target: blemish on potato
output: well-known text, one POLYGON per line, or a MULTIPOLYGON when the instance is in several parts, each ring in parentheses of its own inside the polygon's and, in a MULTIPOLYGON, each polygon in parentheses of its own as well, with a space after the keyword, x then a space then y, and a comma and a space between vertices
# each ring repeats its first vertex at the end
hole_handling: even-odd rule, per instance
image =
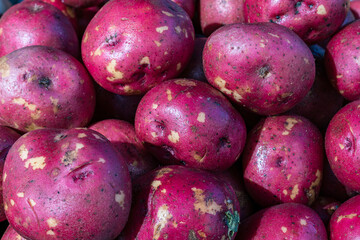
POLYGON ((19 156, 22 160, 23 161, 28 158, 28 153, 29 153, 25 145, 26 144, 22 144, 19 148, 18 150, 19 156))
POLYGON ((99 31, 99 26, 96 26, 95 29, 97 31, 99 31))
POLYGON ((341 220, 346 219, 351 219, 357 216, 359 214, 356 213, 352 213, 354 214, 342 215, 337 218, 337 222, 338 224, 341 220))
POLYGON ((93 133, 92 135, 97 139, 100 140, 104 140, 104 138, 97 134, 93 133))
POLYGON ((179 71, 180 70, 182 65, 181 64, 180 62, 179 62, 176 67, 176 70, 179 71))
POLYGON ((160 47, 161 46, 161 42, 157 41, 154 41, 154 43, 158 46, 156 47, 160 47))
POLYGON ((300 219, 300 223, 302 226, 306 226, 307 225, 307 221, 304 219, 300 219))
POLYGON ((185 38, 188 38, 188 33, 186 29, 184 27, 183 32, 185 36, 185 38))
POLYGON ((168 30, 168 26, 160 26, 162 27, 157 27, 156 30, 157 31, 155 32, 162 33, 167 30, 168 30))
POLYGON ((125 209, 125 195, 123 191, 120 191, 120 193, 115 194, 115 201, 119 204, 122 209, 125 209))
POLYGON ((95 50, 94 55, 95 56, 101 56, 102 52, 100 48, 100 46, 95 50))
POLYGON ((114 76, 110 77, 107 77, 107 80, 112 81, 118 80, 123 78, 123 73, 119 71, 118 72, 115 68, 117 64, 116 60, 114 58, 107 66, 106 68, 108 72, 112 74, 114 76))
POLYGON ((282 232, 285 233, 287 232, 287 228, 284 226, 282 226, 281 229, 282 232))
POLYGON ((233 91, 233 95, 234 99, 238 102, 241 102, 242 98, 243 99, 242 95, 239 94, 238 91, 234 90, 236 91, 233 91))
POLYGON ((166 189, 162 189, 161 192, 165 194, 166 193, 166 189))
POLYGON ((179 34, 183 31, 182 30, 180 26, 176 26, 175 29, 176 33, 179 34))
POLYGON ((164 55, 168 55, 168 52, 166 51, 165 50, 164 55))
POLYGON ((56 219, 50 217, 50 219, 49 217, 46 221, 49 227, 51 228, 55 228, 58 224, 56 220, 56 219))
POLYGON ((259 43, 259 46, 263 48, 265 48, 265 44, 263 43, 259 43))
POLYGON ((0 58, 0 73, 3 79, 4 78, 5 78, 9 76, 10 74, 10 67, 7 63, 7 58, 8 57, 4 56, 0 58))
POLYGON ((186 87, 190 87, 197 86, 196 82, 189 80, 182 79, 179 79, 174 81, 175 83, 175 84, 186 87))
POLYGON ((88 136, 84 133, 79 133, 78 136, 78 138, 84 138, 88 136))
POLYGON ((154 138, 156 138, 158 136, 156 132, 151 132, 151 136, 154 138))
POLYGON ((133 88, 131 86, 127 85, 126 84, 123 88, 123 91, 126 93, 131 93, 135 92, 133 88))
POLYGON ((335 155, 334 161, 337 162, 338 161, 338 157, 336 156, 335 155))
POLYGON ((283 135, 286 136, 284 135, 289 135, 289 131, 286 131, 282 132, 282 136, 283 135))
POLYGON ((197 231, 197 232, 199 236, 203 238, 204 239, 206 239, 207 235, 205 233, 200 230, 197 231))
POLYGON ((155 219, 156 223, 154 226, 153 237, 155 240, 159 239, 162 229, 166 226, 167 222, 173 217, 170 213, 167 205, 163 205, 159 207, 157 214, 156 221, 155 219))
POLYGON ((34 104, 30 104, 24 99, 20 97, 18 98, 14 98, 12 101, 14 104, 23 105, 31 111, 35 111, 36 109, 36 105, 34 104))
POLYGON ((158 67, 157 65, 155 69, 159 70, 160 69, 163 67, 159 65, 158 67))
POLYGON ((104 158, 99 158, 98 162, 103 163, 105 163, 106 162, 104 158))
POLYGON ((345 146, 343 144, 339 144, 340 149, 343 150, 345 146))
POLYGON ((196 161, 201 163, 202 162, 203 162, 207 154, 207 150, 204 155, 204 156, 199 155, 197 151, 196 151, 193 153, 193 157, 196 161))
POLYGON ((291 131, 295 124, 299 122, 294 118, 287 118, 285 123, 284 124, 285 128, 289 131, 291 131))
POLYGON ((187 98, 192 98, 192 94, 189 92, 187 92, 186 95, 187 98))
POLYGON ((274 34, 273 34, 269 32, 268 34, 273 37, 280 38, 278 35, 274 34))
POLYGON ((49 229, 46 233, 47 235, 54 236, 55 235, 54 231, 50 230, 49 229))
POLYGON ((291 193, 290 197, 293 201, 299 193, 299 191, 298 184, 296 184, 293 188, 291 192, 291 193))
POLYGON ((88 33, 86 32, 83 39, 83 43, 86 43, 88 39, 88 33))
POLYGON ((200 212, 200 214, 204 214, 207 213, 212 215, 216 215, 216 213, 222 210, 222 209, 221 205, 219 205, 211 198, 205 198, 204 191, 201 189, 199 189, 194 187, 190 189, 194 192, 195 201, 194 204, 194 209, 200 212))
POLYGON ((33 170, 39 169, 43 169, 46 165, 45 161, 46 159, 45 157, 41 156, 42 157, 37 157, 31 158, 26 161, 24 165, 26 167, 24 168, 29 168, 30 164, 31 165, 33 170))
POLYGON ((31 113, 30 115, 33 120, 36 120, 40 118, 41 116, 41 111, 37 110, 37 111, 31 113))
POLYGON ((0 36, 3 32, 3 28, 0 28, 0 36))
POLYGON ((232 95, 232 91, 226 88, 226 81, 219 76, 215 78, 214 82, 220 89, 220 91, 230 95, 231 93, 232 95))
POLYGON ((24 192, 20 192, 16 194, 18 195, 17 196, 21 198, 25 197, 24 196, 24 192))
POLYGON ((152 105, 152 109, 157 109, 158 105, 158 104, 153 103, 152 105))
POLYGON ((315 192, 316 187, 318 187, 321 182, 322 176, 322 174, 320 170, 317 170, 315 176, 316 174, 316 178, 314 182, 312 182, 310 186, 308 191, 306 193, 307 197, 309 201, 309 205, 313 203, 315 200, 316 195, 315 192))
POLYGON ((309 59, 305 58, 304 57, 304 62, 307 64, 309 64, 309 59))
POLYGON ((3 175, 3 182, 5 182, 7 177, 7 173, 5 172, 3 175))
POLYGON ((283 194, 286 195, 288 194, 288 192, 285 188, 285 190, 283 190, 283 194))
POLYGON ((173 17, 175 16, 171 13, 166 11, 162 11, 162 13, 166 15, 166 16, 173 17))
POLYGON ((13 207, 15 205, 15 201, 12 199, 10 199, 10 203, 13 207))
POLYGON ((172 169, 170 168, 163 167, 165 168, 161 168, 158 172, 156 176, 158 178, 160 178, 164 176, 164 175, 169 173, 172 172, 172 169))
POLYGON ((37 204, 36 203, 33 199, 29 199, 28 201, 31 207, 33 207, 37 204))
POLYGON ((150 64, 150 60, 148 56, 146 56, 142 58, 139 63, 140 65, 147 64, 149 65, 150 64))
POLYGON ((317 14, 320 15, 326 15, 327 13, 326 9, 325 9, 324 5, 320 5, 317 9, 317 14))
POLYGON ((198 115, 197 120, 198 121, 202 123, 206 122, 205 121, 206 116, 204 112, 200 112, 198 115))
POLYGON ((8 206, 5 202, 4 204, 4 210, 7 211, 8 210, 8 206))
POLYGON ((172 93, 170 89, 167 89, 166 92, 168 101, 171 101, 172 99, 172 93))
POLYGON ((161 181, 157 180, 154 180, 151 185, 156 191, 158 187, 162 184, 161 181))
POLYGON ((171 130, 171 132, 168 136, 169 141, 173 142, 171 143, 175 143, 179 142, 179 133, 175 131, 171 130))

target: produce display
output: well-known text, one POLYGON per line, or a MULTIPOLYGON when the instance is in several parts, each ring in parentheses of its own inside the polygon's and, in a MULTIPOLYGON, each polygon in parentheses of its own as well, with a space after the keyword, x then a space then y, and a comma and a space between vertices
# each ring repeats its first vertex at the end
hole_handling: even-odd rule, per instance
POLYGON ((0 0, 0 240, 255 240, 360 240, 360 19, 360 0, 54 0, 0 0))

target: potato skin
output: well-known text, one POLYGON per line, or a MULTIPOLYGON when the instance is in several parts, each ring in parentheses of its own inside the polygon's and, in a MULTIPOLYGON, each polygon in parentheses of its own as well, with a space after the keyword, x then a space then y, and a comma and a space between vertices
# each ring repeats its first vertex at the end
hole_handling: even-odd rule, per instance
POLYGON ((5 162, 3 181, 3 188, 4 202, 7 219, 16 231, 26 238, 33 239, 113 239, 120 233, 126 222, 130 210, 131 198, 131 182, 125 161, 106 138, 96 131, 78 128, 69 130, 53 129, 41 129, 32 131, 24 135, 16 141, 10 150, 5 162))
POLYGON ((1 58, 0 59, 0 124, 11 127, 25 132, 44 127, 53 128, 64 128, 81 127, 86 126, 91 119, 95 108, 95 90, 90 76, 83 65, 72 56, 62 51, 52 48, 44 46, 29 46, 15 51, 1 58))
POLYGON ((191 19, 193 18, 195 14, 195 10, 196 0, 171 0, 180 6, 184 9, 191 19))
POLYGON ((314 210, 304 205, 297 203, 283 203, 260 211, 249 217, 240 225, 238 235, 239 239, 246 240, 255 240, 262 239, 281 240, 285 239, 300 240, 327 240, 327 235, 325 227, 321 219, 314 210))
POLYGON ((1 238, 1 240, 27 240, 24 238, 14 230, 11 226, 12 225, 8 225, 8 226, 5 231, 1 238))
POLYGON ((79 57, 80 54, 79 43, 76 33, 70 21, 60 10, 48 3, 38 0, 27 0, 13 6, 4 13, 0 20, 0 57, 1 57, 23 47, 35 45, 42 45, 56 48, 69 53, 75 57, 79 57))
POLYGON ((310 50, 307 46, 296 34, 285 27, 272 23, 239 24, 233 24, 222 27, 216 31, 208 38, 203 51, 203 64, 205 75, 209 82, 211 84, 229 97, 234 102, 262 115, 274 115, 287 111, 300 101, 310 89, 315 79, 315 62, 312 54, 310 50))
POLYGON ((229 213, 233 217, 240 211, 234 190, 229 184, 221 180, 211 173, 201 170, 189 168, 182 166, 165 166, 149 173, 137 179, 134 185, 134 199, 128 223, 121 235, 119 239, 123 240, 138 239, 151 239, 162 240, 169 239, 178 240, 187 239, 212 240, 225 239, 234 240, 239 222, 234 221, 234 227, 229 227, 231 224, 226 223, 227 219, 226 214, 229 213), (230 230, 234 230, 234 235, 231 234, 230 230))
POLYGON ((319 194, 323 172, 323 161, 324 155, 323 142, 323 138, 317 127, 304 117, 291 115, 268 117, 259 122, 251 131, 248 138, 243 155, 244 182, 248 192, 253 199, 263 206, 270 206, 280 203, 293 202, 311 205, 319 194))
POLYGON ((221 171, 230 167, 238 158, 242 151, 245 144, 246 136, 246 129, 245 124, 240 114, 235 110, 227 99, 217 90, 206 83, 195 80, 187 79, 172 79, 162 83, 147 92, 140 102, 135 117, 135 130, 138 138, 146 144, 159 161, 165 164, 183 164, 187 166, 216 171, 221 171))
POLYGON ((330 234, 331 240, 349 240, 358 239, 360 236, 360 194, 351 198, 339 206, 339 207, 333 214, 330 220, 330 234))
POLYGON ((172 1, 156 0, 136 0, 128 1, 114 0, 109 2, 100 9, 89 24, 84 34, 82 42, 82 56, 85 65, 95 80, 104 88, 111 92, 122 95, 133 95, 142 94, 161 82, 179 75, 185 67, 191 56, 194 44, 194 28, 190 18, 182 8, 172 1))
POLYGON ((360 78, 359 65, 360 45, 360 40, 357 33, 360 32, 360 20, 356 20, 348 25, 334 36, 331 39, 327 45, 325 55, 325 64, 328 76, 333 85, 343 97, 350 101, 354 101, 360 98, 360 78))
POLYGON ((273 22, 287 27, 292 30, 302 38, 307 44, 314 44, 332 36, 340 27, 344 21, 349 8, 349 4, 350 0, 317 0, 313 1, 275 0, 244 0, 244 13, 246 21, 250 23, 259 22, 273 22))
POLYGON ((348 188, 358 192, 360 191, 360 177, 358 174, 358 169, 360 168, 359 155, 356 153, 359 145, 360 129, 359 121, 360 123, 360 99, 347 104, 334 115, 328 126, 325 137, 325 148, 327 157, 334 174, 343 185, 348 188))

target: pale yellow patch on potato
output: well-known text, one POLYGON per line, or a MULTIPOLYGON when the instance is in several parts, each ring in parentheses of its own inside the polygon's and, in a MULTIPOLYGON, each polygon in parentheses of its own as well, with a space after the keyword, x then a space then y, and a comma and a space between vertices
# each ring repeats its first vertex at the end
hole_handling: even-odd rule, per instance
POLYGON ((156 32, 161 33, 162 33, 170 28, 167 27, 169 26, 160 26, 162 27, 157 27, 156 30, 156 32))
POLYGON ((25 145, 26 144, 22 144, 19 148, 18 150, 19 156, 22 160, 23 161, 28 158, 28 154, 29 152, 25 145))
POLYGON ((196 151, 194 151, 192 155, 194 159, 198 162, 202 163, 204 160, 207 154, 207 150, 203 156, 199 155, 200 154, 196 151))
POLYGON ((10 74, 10 67, 7 63, 7 58, 8 57, 4 56, 0 58, 0 73, 3 79, 4 78, 5 78, 9 76, 10 74))
POLYGON ((338 161, 338 157, 336 156, 335 155, 334 161, 337 162, 338 161))
POLYGON ((343 150, 345 147, 343 144, 339 144, 340 149, 343 150))
POLYGON ((119 80, 123 78, 123 73, 121 71, 117 71, 115 68, 117 64, 116 60, 114 58, 107 66, 106 68, 109 73, 112 74, 112 77, 107 77, 107 80, 112 81, 119 80))
POLYGON ((197 83, 193 81, 189 80, 182 79, 179 79, 174 81, 175 83, 175 84, 183 86, 190 87, 197 86, 197 83))
POLYGON ((179 141, 179 133, 175 131, 171 130, 170 134, 168 136, 168 140, 173 143, 178 143, 179 141))
POLYGON ((0 36, 3 32, 3 28, 0 28, 0 36))
POLYGON ((152 109, 157 109, 158 108, 158 104, 153 103, 152 105, 152 109))
POLYGON ((283 189, 283 194, 286 196, 288 193, 289 192, 285 189, 284 191, 283 189))
POLYGON ((46 221, 48 225, 50 228, 54 228, 58 225, 57 220, 51 217, 46 220, 46 221))
POLYGON ((7 203, 4 203, 4 210, 7 211, 8 210, 8 206, 7 203))
POLYGON ((235 90, 234 92, 233 90, 233 95, 234 99, 238 102, 241 102, 242 98, 243 99, 242 95, 238 93, 239 92, 235 90))
POLYGON ((78 136, 78 138, 84 138, 88 136, 84 133, 79 133, 78 136))
POLYGON ((165 227, 169 220, 173 217, 169 211, 167 205, 163 205, 159 207, 155 221, 154 229, 153 234, 153 239, 155 240, 159 239, 162 229, 165 227))
POLYGON ((94 55, 95 56, 101 56, 102 52, 100 48, 100 46, 95 50, 94 55))
POLYGON ((287 232, 287 228, 284 226, 282 226, 281 229, 282 232, 285 233, 287 232))
POLYGON ((86 32, 83 39, 83 43, 86 43, 88 39, 88 33, 86 32))
POLYGON ((162 13, 166 15, 166 16, 173 17, 175 16, 171 13, 166 11, 162 11, 162 13))
POLYGON ((41 111, 37 110, 37 111, 31 113, 30 115, 33 120, 36 120, 40 118, 41 116, 41 111))
POLYGON ((188 38, 188 33, 186 29, 184 27, 183 32, 185 36, 185 38, 188 38))
POLYGON ((319 5, 321 6, 318 6, 317 10, 317 14, 320 15, 326 15, 327 13, 326 9, 325 9, 324 5, 319 5))
POLYGON ((295 125, 296 124, 298 123, 298 120, 294 118, 287 118, 285 124, 284 123, 285 128, 289 131, 293 130, 292 129, 295 125))
POLYGON ((27 108, 31 111, 35 111, 36 109, 36 105, 34 104, 30 104, 24 99, 20 97, 18 98, 14 98, 12 101, 12 103, 19 105, 22 105, 27 108))
POLYGON ((26 160, 25 165, 24 163, 25 168, 29 168, 30 164, 33 170, 39 169, 43 169, 46 165, 45 161, 46 159, 45 157, 41 156, 39 157, 29 158, 31 159, 26 160))
POLYGON ((168 51, 166 51, 165 50, 164 55, 168 55, 168 51))
POLYGON ((203 231, 199 230, 197 232, 199 236, 203 238, 204 239, 206 239, 207 236, 203 231))
POLYGON ((189 92, 187 92, 186 95, 187 98, 192 98, 192 94, 189 92))
POLYGON ((194 209, 200 212, 200 214, 205 214, 205 213, 213 215, 216 215, 216 213, 222 211, 222 209, 221 205, 217 204, 212 198, 208 199, 205 198, 204 191, 201 189, 199 189, 194 187, 190 189, 194 192, 195 197, 194 208, 194 209))
POLYGON ((180 26, 176 26, 175 29, 176 33, 179 34, 183 31, 182 30, 180 26))
POLYGON ((315 190, 320 184, 322 179, 322 174, 320 170, 317 170, 315 176, 316 174, 316 179, 312 182, 309 188, 309 192, 308 190, 307 195, 309 201, 309 205, 311 205, 315 200, 316 195, 315 190))
POLYGON ((156 138, 158 136, 156 132, 151 132, 151 136, 154 138, 156 138))
POLYGON ((125 209, 125 193, 122 191, 120 191, 120 193, 115 194, 115 201, 119 204, 122 209, 125 209))
POLYGON ((173 171, 171 168, 164 167, 162 168, 157 172, 156 177, 159 178, 160 178, 169 173, 173 171))
POLYGON ((99 26, 96 26, 95 29, 97 31, 99 31, 99 26))
POLYGON ((290 179, 292 175, 290 174, 289 173, 286 177, 287 180, 291 180, 290 179))
POLYGON ((36 203, 33 199, 29 199, 29 203, 31 207, 33 207, 37 204, 36 203))
POLYGON ((198 121, 202 123, 204 123, 206 118, 206 116, 204 112, 200 112, 198 115, 197 120, 198 121))
POLYGON ((20 192, 18 194, 17 192, 17 196, 20 198, 23 198, 24 196, 24 192, 20 192))
POLYGON ((307 225, 307 221, 304 219, 300 219, 300 223, 302 226, 306 226, 307 225))
POLYGON ((126 93, 132 93, 136 91, 131 87, 132 86, 127 85, 126 84, 123 88, 123 91, 126 93))
POLYGON ((353 213, 351 214, 338 216, 340 217, 337 218, 337 222, 338 224, 341 220, 346 219, 354 219, 352 218, 357 217, 358 214, 357 213, 353 213))
POLYGON ((3 175, 3 182, 5 182, 7 177, 7 173, 5 172, 3 175))
POLYGON ((98 162, 103 163, 105 163, 107 161, 103 158, 99 158, 98 162))
POLYGON ((152 188, 153 187, 156 191, 158 187, 162 184, 161 181, 157 180, 154 180, 151 184, 152 188))
POLYGON ((15 205, 15 201, 12 199, 10 199, 10 203, 13 207, 15 205))
POLYGON ((281 38, 278 36, 279 35, 273 34, 269 32, 268 34, 273 37, 277 38, 281 38))
POLYGON ((219 87, 220 91, 226 94, 231 95, 232 93, 232 91, 226 88, 226 81, 219 76, 215 78, 214 83, 219 87))
POLYGON ((165 194, 166 193, 166 189, 162 189, 161 192, 165 194))
POLYGON ((282 136, 283 135, 286 136, 284 135, 289 135, 289 131, 286 131, 282 132, 282 136))
POLYGON ((259 43, 259 46, 263 48, 265 48, 265 44, 263 43, 259 43))
POLYGON ((55 236, 55 232, 53 230, 49 230, 45 233, 50 236, 55 236))
POLYGON ((158 67, 157 65, 155 69, 159 70, 160 69, 163 67, 159 65, 158 67))
POLYGON ((341 74, 339 74, 335 77, 338 79, 344 78, 343 77, 343 75, 341 74))
POLYGON ((159 47, 162 45, 161 42, 157 41, 154 41, 154 42, 158 48, 159 47))
POLYGON ((297 183, 293 188, 291 192, 291 193, 290 197, 293 201, 299 193, 299 186, 297 183))
POLYGON ((172 99, 172 93, 170 89, 167 89, 166 92, 168 101, 171 101, 172 99))
POLYGON ((150 60, 148 56, 146 56, 142 58, 139 63, 139 64, 143 65, 141 64, 150 64, 150 60))
POLYGON ((179 71, 180 70, 182 65, 181 64, 180 62, 179 62, 176 67, 176 70, 179 71))
POLYGON ((305 63, 308 64, 309 64, 309 59, 305 58, 303 58, 305 63))

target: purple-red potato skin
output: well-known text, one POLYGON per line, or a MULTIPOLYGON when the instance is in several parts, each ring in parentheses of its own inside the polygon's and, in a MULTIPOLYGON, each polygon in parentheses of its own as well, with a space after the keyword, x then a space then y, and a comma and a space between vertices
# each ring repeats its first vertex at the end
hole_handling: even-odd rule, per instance
POLYGON ((79 57, 80 50, 79 47, 79 41, 75 31, 70 21, 59 9, 52 5, 38 0, 28 0, 13 6, 4 13, 0 20, 0 57, 1 57, 23 47, 35 45, 43 45, 59 49, 69 53, 75 57, 79 57))
POLYGON ((194 17, 195 12, 195 8, 196 2, 198 0, 170 0, 174 2, 184 9, 191 19, 194 17))
POLYGON ((134 95, 143 94, 156 85, 165 80, 173 78, 180 74, 190 59, 193 50, 195 35, 191 20, 184 10, 174 2, 165 0, 139 0, 127 1, 115 0, 107 3, 96 14, 89 24, 84 34, 82 42, 82 54, 84 63, 93 77, 102 87, 111 92, 122 95, 134 95))
POLYGON ((137 135, 140 140, 149 146, 150 151, 164 164, 183 164, 187 166, 192 167, 216 171, 220 171, 225 170, 235 163, 242 151, 245 144, 246 136, 246 129, 245 124, 240 114, 234 109, 229 101, 217 90, 212 87, 208 84, 200 81, 187 79, 174 79, 163 82, 152 89, 141 99, 135 117, 135 130, 137 135))
POLYGON ((311 208, 315 210, 318 214, 324 223, 324 224, 327 228, 329 222, 332 215, 335 211, 341 204, 341 202, 333 198, 325 196, 319 196, 316 200, 312 205, 311 208))
POLYGON ((241 23, 245 22, 244 15, 243 4, 243 0, 229 0, 225 1, 221 0, 199 0, 200 8, 200 21, 202 33, 206 36, 208 36, 217 29, 224 25, 236 23, 241 23))
POLYGON ((72 56, 60 50, 43 46, 29 46, 15 51, 1 58, 0 59, 0 124, 11 127, 26 132, 39 128, 64 128, 81 127, 86 126, 91 119, 95 108, 95 93, 92 81, 84 66, 72 56))
POLYGON ((317 0, 313 1, 275 0, 244 0, 244 11, 245 21, 250 23, 259 22, 273 22, 284 26, 292 30, 308 44, 313 44, 326 39, 336 32, 340 27, 344 21, 349 8, 349 0, 317 0))
MULTIPOLYGON (((4 162, 9 150, 14 143, 21 135, 13 130, 9 128, 4 126, 0 126, 0 179, 2 179, 3 175, 4 162)), ((6 216, 4 210, 4 206, 3 201, 0 201, 0 222, 4 221, 6 220, 6 216)), ((0 180, 0 199, 3 199, 2 190, 2 183, 0 180)))
POLYGON ((300 240, 327 240, 327 234, 326 229, 321 219, 314 210, 302 204, 296 203, 283 203, 260 211, 249 217, 240 225, 238 233, 239 240, 255 240, 262 239, 281 240, 285 239, 300 240))
POLYGON ((359 19, 360 17, 360 1, 358 0, 354 0, 356 1, 351 1, 350 4, 350 9, 351 11, 354 15, 355 19, 359 19))
POLYGON ((203 57, 202 59, 204 46, 205 45, 207 38, 203 37, 196 37, 195 40, 194 50, 191 58, 183 72, 181 73, 179 77, 183 78, 194 79, 205 82, 207 82, 207 81, 203 68, 203 57))
POLYGON ((106 120, 100 121, 88 127, 104 135, 115 147, 123 156, 127 164, 132 180, 154 169, 159 166, 159 165, 152 156, 145 148, 143 144, 139 141, 135 133, 134 125, 122 120, 110 119, 106 120))
POLYGON ((304 97, 310 89, 315 79, 315 62, 312 53, 308 47, 295 33, 283 26, 271 23, 240 24, 240 23, 221 27, 208 38, 203 51, 203 64, 205 75, 210 84, 218 89, 230 98, 234 102, 262 115, 275 115, 286 111, 290 109, 304 97))
POLYGON ((329 79, 340 94, 349 101, 353 101, 360 98, 360 78, 359 65, 360 45, 360 40, 357 36, 360 31, 360 20, 356 20, 348 25, 334 36, 331 39, 327 45, 325 55, 325 65, 329 79))
POLYGON ((278 116, 264 118, 250 131, 243 155, 244 182, 249 195, 262 206, 270 206, 280 203, 293 202, 311 205, 319 194, 322 179, 324 151, 323 148, 323 138, 317 127, 304 117, 292 115, 278 116))
POLYGON ((112 145, 104 136, 97 132, 89 129, 78 128, 69 130, 53 129, 41 129, 32 131, 24 135, 16 141, 10 150, 5 162, 3 178, 3 191, 5 211, 8 220, 12 227, 25 238, 34 239, 113 239, 120 234, 128 218, 131 202, 131 179, 125 161, 112 145))
POLYGON ((346 187, 358 192, 360 191, 360 177, 358 174, 358 169, 360 168, 359 155, 357 151, 359 146, 360 130, 360 99, 347 104, 334 115, 328 126, 325 137, 325 146, 326 154, 332 170, 339 181, 346 187))
POLYGON ((133 189, 133 203, 130 215, 129 220, 120 238, 121 240, 140 239, 155 239, 160 240, 171 239, 175 240, 190 239, 206 239, 210 240, 225 239, 233 240, 236 234, 238 223, 234 222, 234 227, 229 227, 227 213, 235 220, 234 215, 239 214, 239 204, 236 198, 234 191, 230 185, 209 172, 177 165, 160 168, 137 179, 133 189), (230 230, 234 230, 234 236, 229 236, 230 230))
POLYGON ((4 233, 1 238, 1 240, 27 240, 24 238, 11 227, 11 225, 9 225, 6 229, 4 233))
POLYGON ((331 240, 350 240, 359 239, 360 235, 360 194, 351 198, 339 206, 339 207, 333 214, 330 220, 330 236, 331 240))

